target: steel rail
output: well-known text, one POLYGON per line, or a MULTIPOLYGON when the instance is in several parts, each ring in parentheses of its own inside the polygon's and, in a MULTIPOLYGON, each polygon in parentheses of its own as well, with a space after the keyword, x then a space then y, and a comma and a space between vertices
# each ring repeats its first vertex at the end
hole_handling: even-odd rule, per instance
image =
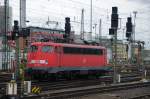
POLYGON ((90 86, 83 87, 73 88, 66 89, 56 90, 50 91, 46 91, 38 95, 33 95, 25 97, 23 98, 26 99, 34 99, 32 98, 37 99, 45 98, 48 99, 61 99, 59 98, 64 99, 73 97, 84 96, 82 95, 92 94, 101 93, 115 91, 119 90, 123 90, 135 88, 144 87, 150 86, 150 82, 144 82, 146 83, 140 82, 133 82, 135 83, 131 83, 117 84, 113 85, 113 84, 109 86, 104 86, 100 85, 90 86))
POLYGON ((139 95, 132 97, 128 98, 130 99, 149 99, 150 97, 150 93, 148 94, 139 95))

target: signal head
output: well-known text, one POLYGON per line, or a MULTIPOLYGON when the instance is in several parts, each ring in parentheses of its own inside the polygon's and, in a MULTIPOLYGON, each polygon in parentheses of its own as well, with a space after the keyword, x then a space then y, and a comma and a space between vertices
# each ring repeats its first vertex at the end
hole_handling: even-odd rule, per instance
POLYGON ((112 7, 112 14, 117 14, 118 12, 118 7, 112 7))

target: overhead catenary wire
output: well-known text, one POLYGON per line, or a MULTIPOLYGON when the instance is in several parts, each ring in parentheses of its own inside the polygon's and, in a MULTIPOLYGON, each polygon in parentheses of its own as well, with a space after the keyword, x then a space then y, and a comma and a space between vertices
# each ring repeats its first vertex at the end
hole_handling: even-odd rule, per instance
MULTIPOLYGON (((31 25, 32 24, 41 26, 41 24, 44 24, 48 16, 50 16, 52 20, 60 21, 62 24, 64 21, 64 17, 67 16, 71 17, 72 21, 73 20, 75 16, 75 21, 77 21, 74 25, 78 26, 77 24, 78 20, 80 23, 80 12, 82 8, 85 8, 85 23, 85 28, 88 28, 88 25, 86 25, 87 24, 89 24, 89 18, 88 20, 90 6, 90 2, 79 1, 75 0, 64 0, 66 1, 58 0, 45 0, 43 3, 43 0, 37 0, 39 1, 33 0, 27 0, 27 20, 30 20, 30 23, 27 23, 31 25), (74 12, 74 14, 70 14, 70 12, 74 12), (38 8, 42 10, 40 10, 36 9, 38 8), (35 2, 34 4, 31 2, 35 2), (50 6, 50 10, 49 8, 50 6)), ((111 9, 107 8, 103 8, 100 6, 96 6, 98 5, 94 3, 96 2, 99 3, 99 0, 92 0, 94 1, 93 5, 93 23, 98 23, 99 18, 103 19, 103 25, 104 23, 103 29, 104 27, 103 32, 104 30, 105 34, 109 34, 107 33, 106 33, 108 28, 106 28, 110 26, 110 15, 111 9)), ((16 9, 19 10, 19 0, 10 0, 10 3, 13 7, 13 11, 15 8, 16 13, 13 15, 15 15, 13 19, 15 18, 16 20, 19 16, 19 14, 16 10, 16 9)), ((147 27, 149 23, 145 23, 140 20, 144 20, 145 21, 149 18, 146 16, 142 16, 148 12, 148 10, 143 11, 140 9, 139 13, 140 13, 143 15, 139 17, 139 16, 137 17, 138 23, 136 24, 140 24, 139 22, 144 23, 147 27)), ((119 12, 119 17, 120 15, 123 21, 123 24, 127 23, 126 22, 126 18, 124 17, 127 17, 131 11, 127 12, 128 11, 124 12, 119 12)), ((141 27, 136 26, 138 27, 138 31, 142 31, 144 29, 141 27)), ((148 31, 147 28, 146 31, 148 31)))

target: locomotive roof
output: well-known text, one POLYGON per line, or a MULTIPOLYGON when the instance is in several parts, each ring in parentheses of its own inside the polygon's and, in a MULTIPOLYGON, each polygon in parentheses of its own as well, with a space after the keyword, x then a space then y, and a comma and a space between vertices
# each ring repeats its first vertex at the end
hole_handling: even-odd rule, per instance
POLYGON ((105 47, 101 46, 91 45, 87 45, 75 44, 61 43, 47 42, 35 42, 30 45, 35 45, 33 44, 38 45, 48 45, 59 46, 70 47, 74 47, 87 48, 98 48, 105 49, 105 47))

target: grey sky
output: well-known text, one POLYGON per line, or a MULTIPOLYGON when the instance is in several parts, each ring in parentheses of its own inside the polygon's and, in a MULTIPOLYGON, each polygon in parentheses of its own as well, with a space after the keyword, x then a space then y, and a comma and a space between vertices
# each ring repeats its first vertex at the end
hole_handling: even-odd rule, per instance
MULTIPOLYGON (((136 26, 136 39, 146 41, 146 46, 150 48, 150 38, 149 34, 150 32, 149 27, 150 23, 149 18, 150 20, 150 0, 93 0, 93 24, 94 24, 99 24, 99 20, 101 17, 102 21, 102 35, 105 36, 109 36, 108 34, 108 30, 110 27, 110 20, 111 10, 112 6, 118 6, 119 13, 119 17, 122 18, 122 27, 119 31, 118 36, 118 38, 123 39, 121 38, 125 39, 122 34, 123 30, 124 25, 125 26, 127 17, 132 16, 133 18, 133 11, 137 11, 136 26)), ((73 21, 80 21, 81 15, 81 9, 84 8, 85 10, 85 29, 88 33, 89 31, 90 9, 90 0, 27 0, 27 19, 31 22, 27 24, 30 25, 34 25, 38 26, 47 27, 46 24, 45 24, 49 16, 51 21, 59 21, 61 25, 60 27, 63 28, 64 26, 64 18, 67 16, 71 17, 72 22, 73 21)), ((19 19, 19 0, 10 0, 10 4, 12 5, 14 10, 13 14, 13 18, 15 19, 19 19)), ((80 24, 78 23, 72 23, 73 29, 73 31, 74 29, 78 35, 80 31, 80 24)), ((98 32, 98 25, 97 26, 97 34, 98 32)))
POLYGON ((138 2, 146 4, 150 3, 150 0, 127 0, 129 1, 138 2))

